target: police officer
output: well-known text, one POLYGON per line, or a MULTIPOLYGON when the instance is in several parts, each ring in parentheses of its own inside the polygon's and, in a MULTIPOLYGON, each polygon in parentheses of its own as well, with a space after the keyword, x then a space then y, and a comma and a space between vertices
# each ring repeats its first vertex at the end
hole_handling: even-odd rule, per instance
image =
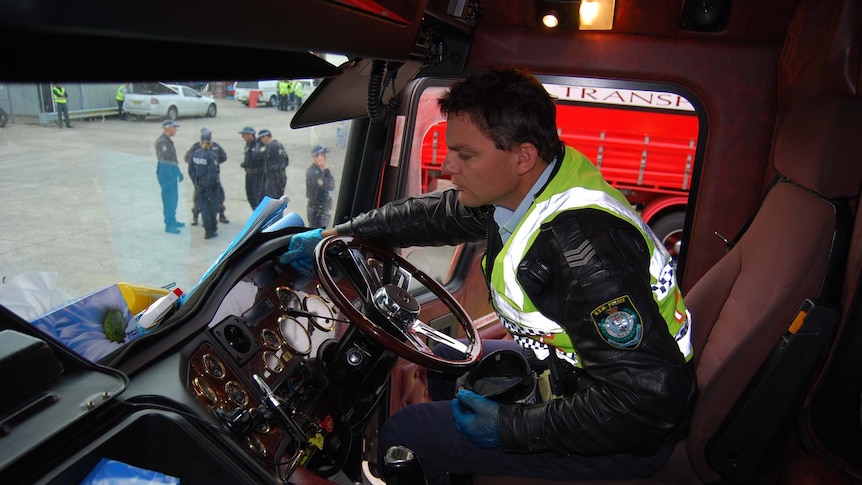
POLYGON ((283 79, 278 81, 278 109, 281 111, 286 111, 287 109, 289 94, 289 82, 283 79))
POLYGON ((311 151, 312 163, 306 172, 307 215, 309 227, 325 227, 331 218, 332 199, 330 193, 335 187, 335 180, 326 164, 328 149, 320 145, 316 145, 311 151))
POLYGON ((124 83, 118 87, 115 99, 116 99, 118 108, 118 115, 120 120, 127 120, 127 115, 124 109, 124 104, 125 96, 129 91, 129 83, 124 83))
MULTIPOLYGON (((211 142, 212 150, 216 153, 218 165, 224 163, 227 159, 227 152, 217 143, 211 141, 212 135, 212 131, 206 127, 201 130, 201 139, 203 140, 206 135, 211 142)), ((225 210, 224 204, 225 196, 223 187, 220 182, 218 186, 217 208, 219 222, 226 224, 230 222, 224 214, 225 210)), ((191 164, 193 152, 201 147, 201 142, 195 142, 185 154, 184 159, 187 164, 191 164)), ((191 225, 198 226, 198 217, 201 212, 199 207, 196 202, 192 208, 193 219, 191 225)), ((193 200, 197 201, 198 198, 196 194, 193 200)))
POLYGON ((59 126, 62 130, 65 116, 65 123, 66 127, 71 128, 68 107, 67 103, 68 99, 68 95, 64 87, 59 82, 55 82, 52 91, 53 100, 56 107, 59 126))
POLYGON ((289 100, 288 104, 288 108, 292 110, 296 109, 296 97, 295 93, 296 81, 290 80, 287 85, 287 89, 289 100))
POLYGON ((183 176, 179 168, 175 146, 171 138, 175 135, 180 125, 173 120, 169 119, 162 122, 163 134, 155 141, 155 149, 158 161, 157 168, 157 178, 160 185, 165 227, 165 233, 179 234, 180 230, 185 224, 176 220, 176 210, 178 202, 178 183, 183 181, 183 176))
POLYGON ((294 105, 294 109, 298 109, 301 107, 303 100, 302 101, 303 93, 303 85, 301 81, 294 81, 293 93, 294 105))
POLYGON ((215 150, 212 140, 212 132, 205 128, 201 133, 201 140, 196 148, 191 153, 189 159, 188 173, 195 187, 195 205, 200 211, 205 232, 205 239, 210 239, 217 236, 217 223, 216 216, 220 203, 221 185, 220 180, 219 153, 215 150))
POLYGON ((283 145, 272 137, 270 130, 264 129, 258 132, 258 139, 262 145, 260 149, 262 153, 264 178, 262 186, 262 195, 277 199, 284 195, 287 180, 286 171, 289 161, 286 151, 283 145))
MULTIPOLYGON (((379 430, 378 459, 393 445, 404 445, 415 454, 429 485, 450 485, 450 474, 528 476, 550 480, 637 479, 649 476, 665 464, 679 439, 685 435, 697 392, 692 360, 690 317, 677 284, 671 256, 618 190, 609 185, 593 163, 558 138, 555 102, 537 79, 522 70, 508 69, 479 73, 455 84, 437 102, 447 121, 447 142, 451 146, 441 169, 452 177, 453 189, 392 202, 329 229, 315 229, 294 235, 280 261, 308 273, 314 249, 324 235, 347 234, 388 246, 441 245, 486 240, 483 265, 492 304, 512 340, 496 340, 493 347, 508 348, 530 355, 549 385, 540 387, 538 402, 499 402, 476 391, 455 390, 454 378, 431 394, 434 401, 406 405, 390 416, 379 430)), ((461 350, 439 343, 433 351, 449 360, 464 358, 461 350)))
POLYGON ((244 157, 241 166, 246 171, 245 184, 247 199, 253 211, 257 207, 263 197, 263 184, 264 180, 263 165, 263 153, 261 150, 262 145, 255 135, 255 131, 253 127, 247 126, 238 132, 246 143, 243 149, 244 153, 244 157))

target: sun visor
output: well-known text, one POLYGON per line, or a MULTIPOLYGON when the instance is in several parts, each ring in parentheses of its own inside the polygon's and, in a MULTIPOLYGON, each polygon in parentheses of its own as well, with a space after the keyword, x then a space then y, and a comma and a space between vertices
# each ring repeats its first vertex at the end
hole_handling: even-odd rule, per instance
MULTIPOLYGON (((368 117, 369 85, 371 81, 373 61, 368 58, 341 65, 342 75, 324 79, 296 113, 291 121, 290 128, 297 129, 337 121, 368 117)), ((393 97, 393 93, 398 94, 416 75, 424 67, 422 62, 409 60, 405 62, 398 70, 394 80, 394 90, 391 84, 381 89, 382 98, 381 102, 385 105, 393 97)))

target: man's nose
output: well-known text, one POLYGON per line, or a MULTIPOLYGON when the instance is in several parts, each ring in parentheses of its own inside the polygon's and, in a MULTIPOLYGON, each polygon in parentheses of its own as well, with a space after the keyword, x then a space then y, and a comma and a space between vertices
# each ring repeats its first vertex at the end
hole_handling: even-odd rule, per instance
POLYGON ((461 172, 457 164, 454 160, 454 156, 450 150, 444 158, 443 162, 441 166, 441 171, 445 174, 449 175, 461 172))

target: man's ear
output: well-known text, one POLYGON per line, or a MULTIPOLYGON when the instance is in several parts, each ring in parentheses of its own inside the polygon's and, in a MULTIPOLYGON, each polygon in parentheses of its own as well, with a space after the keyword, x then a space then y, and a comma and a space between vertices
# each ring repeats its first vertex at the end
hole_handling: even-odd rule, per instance
POLYGON ((523 142, 518 146, 517 151, 516 173, 519 175, 523 175, 534 169, 537 165, 539 158, 538 149, 534 144, 527 142, 523 142))

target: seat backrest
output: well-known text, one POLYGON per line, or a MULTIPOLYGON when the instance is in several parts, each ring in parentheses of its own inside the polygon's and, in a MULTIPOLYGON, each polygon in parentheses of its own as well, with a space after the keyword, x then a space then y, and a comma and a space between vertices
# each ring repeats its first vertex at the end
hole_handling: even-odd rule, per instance
POLYGON ((840 256, 834 248, 837 219, 836 207, 827 199, 856 198, 862 178, 862 98, 821 95, 803 100, 789 112, 778 130, 775 142, 775 168, 787 178, 771 188, 746 231, 732 249, 695 284, 684 298, 693 316, 693 339, 700 395, 694 414, 686 449, 695 472, 707 483, 719 477, 707 463, 705 451, 707 444, 770 352, 787 329, 805 299, 820 297, 828 265, 840 256))
POLYGON ((776 121, 779 126, 790 109, 801 101, 812 95, 825 94, 844 96, 858 96, 862 87, 862 43, 859 38, 862 27, 862 2, 842 0, 803 0, 800 4, 789 27, 779 63, 777 83, 779 108, 776 121))

